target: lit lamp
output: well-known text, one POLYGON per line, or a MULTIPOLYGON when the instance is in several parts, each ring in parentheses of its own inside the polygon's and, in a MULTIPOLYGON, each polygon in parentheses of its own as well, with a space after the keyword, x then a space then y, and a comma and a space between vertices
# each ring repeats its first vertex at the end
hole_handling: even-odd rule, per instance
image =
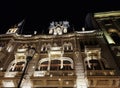
POLYGON ((17 88, 20 88, 21 84, 25 74, 28 64, 32 59, 34 55, 36 52, 35 48, 28 47, 26 54, 27 58, 26 56, 26 64, 21 77, 17 88))

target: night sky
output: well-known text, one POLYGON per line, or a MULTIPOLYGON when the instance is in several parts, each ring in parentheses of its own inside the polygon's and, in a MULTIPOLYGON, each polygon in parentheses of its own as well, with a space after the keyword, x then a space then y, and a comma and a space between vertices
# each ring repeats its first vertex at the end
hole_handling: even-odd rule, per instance
POLYGON ((85 18, 87 13, 91 13, 107 11, 120 10, 119 0, 94 0, 96 1, 90 0, 53 0, 32 0, 34 1, 26 0, 2 0, 0 2, 0 32, 1 34, 5 33, 8 29, 18 23, 24 19, 25 21, 24 26, 22 30, 22 34, 30 33, 32 34, 35 30, 39 33, 48 31, 48 29, 50 22, 55 21, 69 21, 70 25, 70 26, 75 28, 75 30, 81 30, 81 26, 82 28, 85 24, 85 18))

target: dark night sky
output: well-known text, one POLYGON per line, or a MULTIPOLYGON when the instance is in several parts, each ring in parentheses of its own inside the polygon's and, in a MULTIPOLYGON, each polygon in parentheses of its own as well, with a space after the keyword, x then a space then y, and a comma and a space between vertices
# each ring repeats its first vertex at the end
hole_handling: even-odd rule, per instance
POLYGON ((26 0, 6 0, 7 1, 3 0, 3 1, 1 0, 0 5, 0 33, 5 33, 8 29, 9 28, 14 25, 18 23, 24 19, 25 19, 25 23, 23 29, 23 33, 33 33, 34 30, 38 31, 39 34, 40 32, 41 34, 42 30, 47 31, 49 26, 49 23, 53 21, 62 21, 66 20, 69 21, 71 26, 74 26, 75 30, 81 30, 81 26, 82 28, 84 26, 84 22, 86 14, 90 12, 94 13, 95 12, 111 11, 116 10, 120 10, 119 0, 94 0, 96 1, 90 0, 53 0, 32 0, 34 1, 26 0))

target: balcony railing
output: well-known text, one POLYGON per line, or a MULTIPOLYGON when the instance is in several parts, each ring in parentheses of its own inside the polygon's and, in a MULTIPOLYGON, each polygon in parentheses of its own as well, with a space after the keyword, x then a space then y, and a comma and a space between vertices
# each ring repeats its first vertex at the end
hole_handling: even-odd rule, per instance
POLYGON ((115 70, 87 70, 87 76, 112 76, 116 75, 116 74, 115 70))
POLYGON ((33 77, 42 77, 51 76, 49 77, 56 76, 75 76, 75 71, 73 70, 67 70, 65 71, 59 70, 57 71, 35 71, 33 75, 33 77))
POLYGON ((6 72, 0 72, 0 78, 11 78, 20 77, 22 73, 23 72, 9 72, 6 74, 11 74, 5 77, 6 72))

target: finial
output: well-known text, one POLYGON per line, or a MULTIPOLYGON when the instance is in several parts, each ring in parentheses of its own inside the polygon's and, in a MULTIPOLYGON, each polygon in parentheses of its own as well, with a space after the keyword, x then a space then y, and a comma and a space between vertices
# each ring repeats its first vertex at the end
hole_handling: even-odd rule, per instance
POLYGON ((86 28, 82 27, 82 31, 85 31, 85 29, 86 28))

